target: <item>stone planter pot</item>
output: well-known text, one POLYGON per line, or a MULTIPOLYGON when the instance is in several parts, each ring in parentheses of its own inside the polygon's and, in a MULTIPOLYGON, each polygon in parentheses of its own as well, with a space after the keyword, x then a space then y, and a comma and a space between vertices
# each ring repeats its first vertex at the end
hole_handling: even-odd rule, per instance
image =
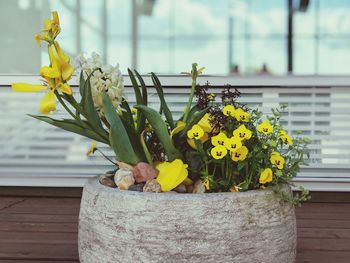
POLYGON ((123 191, 103 186, 95 178, 88 181, 84 189, 81 204, 79 224, 79 253, 81 263, 121 262, 125 263, 146 262, 160 262, 164 263, 181 262, 201 263, 206 262, 245 262, 290 263, 294 262, 296 253, 296 227, 294 207, 287 203, 283 202, 270 190, 258 190, 240 193, 189 194, 167 193, 147 193, 127 191, 123 191))

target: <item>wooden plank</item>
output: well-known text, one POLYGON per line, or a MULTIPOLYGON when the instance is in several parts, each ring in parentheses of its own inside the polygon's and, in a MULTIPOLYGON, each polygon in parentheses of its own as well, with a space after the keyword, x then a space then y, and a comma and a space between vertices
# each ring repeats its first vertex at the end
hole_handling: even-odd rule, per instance
POLYGON ((298 231, 297 234, 299 238, 313 238, 334 239, 350 239, 350 229, 344 229, 328 228, 324 229, 320 228, 308 228, 298 227, 298 231))
POLYGON ((325 239, 319 238, 298 238, 297 249, 299 251, 309 250, 322 251, 330 251, 334 252, 337 251, 341 251, 350 252, 350 240, 348 239, 328 239, 325 243, 325 239))
POLYGON ((80 187, 65 188, 59 187, 6 187, 2 186, 1 188, 0 186, 0 196, 19 196, 40 197, 38 196, 45 197, 73 197, 80 198, 82 195, 82 188, 80 187))
POLYGON ((312 212, 308 211, 304 211, 300 213, 299 212, 297 213, 296 214, 297 219, 315 219, 324 218, 334 220, 338 220, 336 219, 343 220, 350 220, 350 211, 348 211, 344 213, 337 213, 325 211, 316 212, 318 211, 312 212))
POLYGON ((77 246, 70 244, 41 244, 19 243, 15 244, 11 243, 2 243, 0 247, 0 259, 26 259, 37 260, 36 263, 40 260, 50 260, 54 259, 57 260, 66 260, 71 261, 78 260, 78 253, 77 246))
POLYGON ((319 229, 325 228, 330 229, 328 228, 345 229, 350 229, 350 221, 348 220, 332 220, 326 219, 320 218, 322 219, 297 219, 297 227, 308 228, 321 228, 319 229))
POLYGON ((78 238, 77 233, 64 233, 40 232, 34 234, 30 232, 0 232, 0 237, 1 235, 0 244, 1 245, 4 243, 10 243, 17 244, 15 243, 28 244, 70 244, 77 247, 78 238))
POLYGON ((306 203, 301 206, 296 208, 297 215, 298 213, 307 212, 315 212, 317 213, 326 211, 332 213, 341 213, 341 214, 345 213, 349 213, 350 209, 350 203, 306 203))
POLYGON ((301 251, 303 252, 298 252, 296 260, 296 263, 349 263, 350 256, 350 252, 344 251, 331 252, 327 251, 301 251))
POLYGON ((4 213, 0 213, 0 221, 1 223, 6 222, 15 222, 22 223, 20 222, 33 223, 47 223, 45 222, 52 223, 74 223, 78 222, 78 215, 68 215, 36 214, 20 214, 4 213))
POLYGON ((78 231, 78 222, 70 223, 51 223, 47 222, 41 223, 35 222, 37 223, 19 222, 1 222, 0 225, 0 231, 21 232, 27 232, 36 233, 41 232, 62 233, 77 233, 78 231))
POLYGON ((47 214, 53 214, 51 215, 60 214, 74 214, 74 215, 79 213, 80 203, 80 198, 26 198, 25 199, 21 198, 18 198, 18 202, 6 208, 0 209, 0 213, 4 212, 9 213, 26 213, 47 214))
POLYGON ((345 202, 346 203, 350 203, 350 192, 311 192, 311 199, 307 202, 316 202, 335 203, 341 203, 345 202))

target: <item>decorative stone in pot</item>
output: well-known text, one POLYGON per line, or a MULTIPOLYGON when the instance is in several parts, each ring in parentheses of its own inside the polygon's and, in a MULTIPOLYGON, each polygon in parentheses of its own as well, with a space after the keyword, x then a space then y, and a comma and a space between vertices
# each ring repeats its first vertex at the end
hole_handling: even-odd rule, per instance
POLYGON ((183 262, 200 263, 210 262, 221 263, 231 262, 248 263, 255 262, 278 263, 294 263, 296 252, 296 226, 294 206, 281 200, 272 190, 256 190, 247 192, 202 194, 152 193, 129 191, 122 191, 104 186, 99 183, 97 177, 88 181, 84 188, 80 211, 79 226, 79 253, 81 263, 121 262, 126 263, 146 262, 177 263, 183 262))

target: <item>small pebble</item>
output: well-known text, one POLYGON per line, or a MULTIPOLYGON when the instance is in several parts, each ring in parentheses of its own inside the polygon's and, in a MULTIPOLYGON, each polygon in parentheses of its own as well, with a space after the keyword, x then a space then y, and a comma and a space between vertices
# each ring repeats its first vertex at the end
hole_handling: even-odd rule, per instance
POLYGON ((106 175, 100 175, 99 178, 99 182, 103 185, 109 187, 115 188, 116 186, 115 182, 113 180, 110 176, 106 175))
POLYGON ((194 185, 192 193, 197 194, 205 193, 205 187, 203 185, 202 180, 197 180, 194 185))
POLYGON ((161 192, 161 188, 160 184, 155 180, 157 179, 152 179, 148 181, 147 181, 143 188, 143 192, 157 192, 157 193, 161 192))
POLYGON ((128 190, 132 191, 136 191, 143 192, 143 188, 145 184, 143 183, 141 184, 136 184, 129 186, 128 190))
POLYGON ((133 175, 137 183, 145 182, 152 179, 156 178, 159 172, 157 170, 147 163, 143 162, 139 162, 141 163, 137 163, 133 168, 133 175))
POLYGON ((115 174, 114 179, 115 183, 119 189, 123 190, 127 190, 129 187, 135 183, 135 180, 133 176, 132 171, 124 168, 120 168, 115 174))

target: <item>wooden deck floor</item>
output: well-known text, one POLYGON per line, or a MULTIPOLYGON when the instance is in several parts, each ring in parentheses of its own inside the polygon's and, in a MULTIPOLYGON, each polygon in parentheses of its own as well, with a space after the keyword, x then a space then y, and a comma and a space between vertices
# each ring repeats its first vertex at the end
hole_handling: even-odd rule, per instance
MULTIPOLYGON (((9 188, 1 187, 0 192, 0 263, 33 263, 64 262, 69 263, 78 262, 77 239, 78 216, 80 203, 81 189, 9 188)), ((298 251, 297 262, 338 263, 350 263, 350 193, 314 193, 314 201, 304 204, 301 208, 297 208, 298 242, 298 251)))

